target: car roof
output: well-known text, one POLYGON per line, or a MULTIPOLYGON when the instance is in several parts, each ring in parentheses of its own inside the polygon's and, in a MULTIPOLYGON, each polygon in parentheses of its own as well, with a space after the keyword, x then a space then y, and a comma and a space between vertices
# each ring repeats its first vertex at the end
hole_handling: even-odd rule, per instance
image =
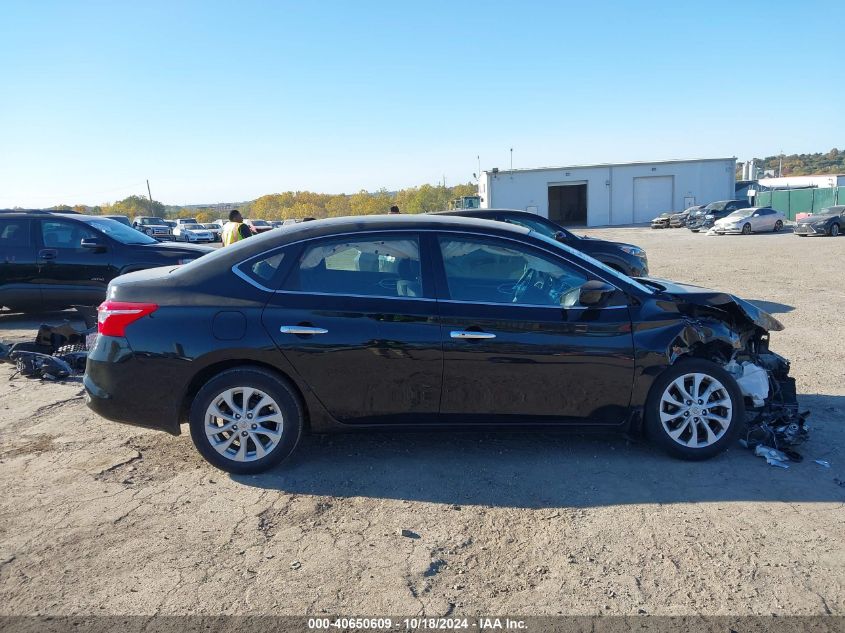
POLYGON ((516 235, 523 236, 529 233, 529 229, 516 225, 484 219, 453 215, 426 213, 428 214, 407 214, 352 216, 323 219, 287 225, 283 229, 265 232, 237 242, 233 245, 211 254, 220 266, 231 266, 262 253, 288 244, 305 240, 375 231, 438 230, 481 230, 484 234, 505 236, 516 235))

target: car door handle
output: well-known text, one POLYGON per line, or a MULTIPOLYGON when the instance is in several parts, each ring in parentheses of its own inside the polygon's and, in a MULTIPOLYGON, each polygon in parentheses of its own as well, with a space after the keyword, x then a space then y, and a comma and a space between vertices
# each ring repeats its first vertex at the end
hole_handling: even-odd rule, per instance
POLYGON ((455 330, 450 333, 451 338, 458 339, 492 339, 496 338, 496 335, 492 333, 477 331, 455 330))
POLYGON ((328 333, 328 330, 323 328, 295 325, 293 326, 285 325, 280 327, 280 332, 284 334, 308 335, 323 334, 328 333))
POLYGON ((47 260, 52 260, 56 259, 57 255, 56 251, 52 249, 44 249, 39 251, 38 255, 40 259, 47 260))

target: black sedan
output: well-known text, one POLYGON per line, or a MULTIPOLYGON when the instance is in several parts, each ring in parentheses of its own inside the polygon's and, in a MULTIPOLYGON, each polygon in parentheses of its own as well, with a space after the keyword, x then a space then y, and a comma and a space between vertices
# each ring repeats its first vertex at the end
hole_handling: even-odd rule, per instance
POLYGON ((103 217, 41 211, 13 211, 0 213, 0 290, 0 305, 15 311, 37 311, 62 309, 76 305, 97 306, 106 296, 107 283, 115 277, 128 272, 159 266, 182 264, 195 260, 214 249, 198 246, 164 244, 113 219, 103 217))
POLYGON ((558 241, 587 254, 614 269, 632 277, 648 276, 648 265, 645 251, 634 245, 609 241, 577 235, 546 218, 537 214, 518 210, 496 209, 475 209, 435 213, 438 215, 451 215, 507 222, 533 230, 540 234, 558 241))
POLYGON ((842 227, 845 226, 845 205, 839 205, 823 209, 818 213, 807 216, 797 221, 794 230, 794 234, 804 237, 809 235, 820 236, 830 236, 837 237, 842 231, 842 227))
POLYGON ((99 336, 88 358, 84 382, 90 408, 111 420, 180 433, 180 423, 187 422, 196 448, 213 465, 234 473, 256 473, 276 465, 293 451, 303 433, 368 428, 484 425, 597 427, 646 433, 668 452, 687 459, 707 459, 735 442, 745 424, 746 401, 764 396, 743 392, 734 376, 746 366, 765 367, 775 381, 787 381, 788 362, 767 351, 768 332, 783 328, 773 317, 731 295, 659 280, 634 280, 555 240, 515 225, 456 217, 399 215, 333 219, 304 223, 239 242, 185 266, 135 272, 113 280, 99 312, 99 336))

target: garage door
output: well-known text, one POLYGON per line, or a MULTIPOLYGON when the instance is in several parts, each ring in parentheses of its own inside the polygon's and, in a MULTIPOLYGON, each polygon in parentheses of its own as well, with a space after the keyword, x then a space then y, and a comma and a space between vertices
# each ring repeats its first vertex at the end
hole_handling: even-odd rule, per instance
POLYGON ((660 213, 673 210, 672 204, 673 196, 673 176, 656 176, 634 178, 634 222, 638 223, 651 221, 654 217, 660 213))

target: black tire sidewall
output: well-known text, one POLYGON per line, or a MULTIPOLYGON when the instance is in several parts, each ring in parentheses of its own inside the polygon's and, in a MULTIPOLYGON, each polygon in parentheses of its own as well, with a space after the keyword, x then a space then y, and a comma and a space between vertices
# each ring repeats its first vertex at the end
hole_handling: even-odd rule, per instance
POLYGON ((750 234, 752 233, 751 226, 748 222, 743 226, 742 233, 745 234, 750 234))
POLYGON ((277 465, 289 456, 295 449, 303 432, 304 420, 303 408, 297 395, 287 381, 271 372, 256 368, 237 368, 223 371, 204 385, 194 398, 190 409, 189 422, 192 441, 202 456, 215 467, 233 474, 256 474, 267 470, 277 465), (233 387, 251 387, 259 389, 272 397, 280 408, 284 421, 282 438, 276 448, 268 455, 261 459, 249 462, 237 462, 227 459, 213 448, 205 433, 205 413, 213 398, 222 392, 233 387))
POLYGON ((835 223, 831 225, 830 234, 830 235, 834 237, 838 236, 840 229, 839 225, 835 223))
POLYGON ((720 366, 711 361, 703 359, 684 359, 669 367, 657 378, 652 386, 647 399, 644 416, 646 432, 650 440, 671 455, 688 460, 698 460, 707 459, 716 455, 735 443, 739 438, 746 424, 744 400, 740 389, 734 378, 720 366), (732 402, 732 418, 727 431, 718 441, 709 446, 701 448, 692 448, 683 446, 671 439, 664 429, 659 416, 660 399, 667 386, 678 377, 689 373, 703 373, 715 378, 729 391, 732 402))

